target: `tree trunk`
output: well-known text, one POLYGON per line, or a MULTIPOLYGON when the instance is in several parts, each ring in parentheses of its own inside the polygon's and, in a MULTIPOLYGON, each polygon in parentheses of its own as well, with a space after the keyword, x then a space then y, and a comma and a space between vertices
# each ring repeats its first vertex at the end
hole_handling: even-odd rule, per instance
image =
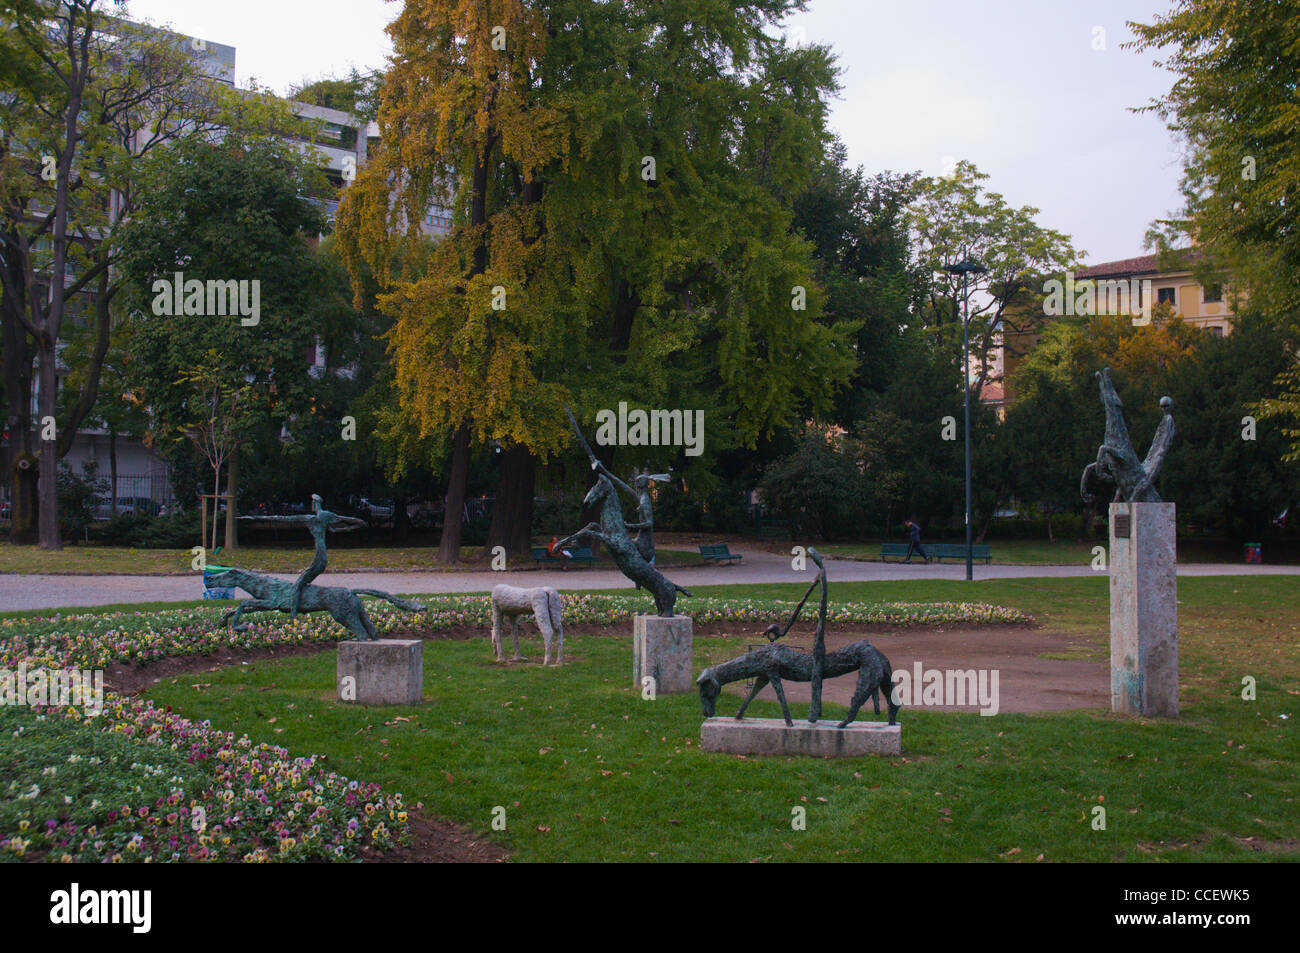
POLYGON ((9 437, 8 451, 3 462, 11 497, 11 518, 10 541, 15 544, 34 545, 37 541, 37 474, 38 460, 31 452, 31 396, 33 355, 31 339, 13 312, 22 307, 19 301, 25 288, 22 269, 14 265, 9 271, 4 284, 3 307, 0 311, 0 358, 3 362, 3 382, 4 403, 7 410, 6 425, 9 437), (10 288, 20 289, 11 296, 10 288))
POLYGON ((236 512, 236 505, 238 482, 238 463, 240 454, 238 448, 234 448, 231 452, 228 464, 227 475, 227 507, 224 548, 228 552, 234 552, 238 547, 236 512))
POLYGON ((10 473, 12 507, 10 540, 15 544, 32 545, 38 541, 38 458, 19 447, 17 455, 11 454, 13 461, 10 473))
MULTIPOLYGON (((39 548, 47 550, 62 549, 58 523, 57 480, 58 473, 57 434, 52 434, 48 440, 46 423, 55 417, 57 390, 56 366, 57 354, 54 340, 50 339, 38 341, 38 371, 39 389, 37 431, 40 442, 38 494, 38 528, 39 548)), ((62 277, 61 272, 56 272, 56 279, 62 277)))
POLYGON ((454 436, 447 493, 446 492, 443 526, 437 558, 439 563, 454 564, 459 560, 463 521, 465 491, 468 471, 470 434, 468 426, 460 426, 454 436))
POLYGON ((501 453, 501 468, 491 524, 487 539, 487 548, 490 553, 495 546, 503 546, 509 555, 527 559, 531 549, 531 524, 536 472, 536 458, 525 445, 517 445, 501 453))

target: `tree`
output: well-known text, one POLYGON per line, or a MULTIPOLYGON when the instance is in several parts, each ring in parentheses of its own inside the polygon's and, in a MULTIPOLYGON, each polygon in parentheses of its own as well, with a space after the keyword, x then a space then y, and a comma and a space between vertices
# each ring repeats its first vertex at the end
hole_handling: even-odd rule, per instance
POLYGON ((1288 312, 1300 307, 1300 159, 1294 144, 1300 136, 1300 114, 1294 105, 1300 65, 1300 20, 1293 2, 1249 4, 1228 0, 1175 0, 1172 11, 1147 24, 1129 23, 1137 38, 1126 45, 1138 52, 1161 50, 1164 58, 1156 62, 1176 77, 1169 92, 1135 111, 1157 113, 1184 142, 1182 193, 1185 201, 1180 216, 1159 224, 1150 237, 1167 247, 1192 238, 1203 260, 1202 271, 1231 275, 1236 283, 1248 285, 1256 307, 1268 312, 1288 312))
MULTIPOLYGON (((3 59, 8 80, 0 92, 6 108, 0 111, 0 276, 3 285, 0 319, 4 323, 5 385, 11 440, 10 463, 16 502, 28 500, 33 429, 27 410, 31 393, 30 355, 36 359, 39 427, 38 540, 42 548, 59 548, 57 466, 97 399, 101 368, 111 335, 113 301, 121 288, 114 267, 117 231, 134 209, 138 196, 135 174, 143 155, 209 124, 215 105, 187 51, 155 31, 105 14, 101 0, 58 0, 48 3, 3 1, 0 16, 7 28, 3 59), (90 351, 80 393, 58 415, 58 356, 66 322, 83 292, 93 292, 94 345, 90 351)), ((16 540, 28 540, 27 514, 20 515, 16 540)))
POLYGON ((899 370, 897 364, 903 352, 902 329, 912 322, 911 309, 913 293, 906 211, 915 196, 917 175, 883 173, 869 178, 861 168, 848 169, 844 144, 835 142, 824 157, 806 190, 794 200, 794 227, 813 244, 817 281, 825 291, 823 318, 851 329, 856 367, 848 387, 841 392, 831 419, 847 428, 865 415, 871 394, 883 391, 899 370))
MULTIPOLYGON (((320 337, 340 338, 339 323, 352 327, 354 315, 329 279, 329 265, 310 245, 324 225, 320 207, 308 200, 324 186, 322 170, 290 141, 256 135, 235 125, 219 143, 185 140, 152 160, 150 194, 122 234, 122 263, 136 380, 152 417, 154 433, 170 435, 190 426, 195 418, 189 380, 198 368, 233 389, 252 384, 253 395, 241 401, 250 418, 277 436, 299 415, 309 414, 317 385, 310 372, 309 356, 320 337), (241 309, 234 308, 230 293, 237 292, 241 309)), ((238 492, 240 453, 232 449, 227 455, 227 492, 233 502, 238 492)), ((236 547, 234 505, 227 510, 227 549, 236 547)), ((250 436, 253 422, 230 432, 238 444, 250 436)))
POLYGON ((368 122, 376 121, 378 113, 380 89, 384 74, 376 69, 362 72, 353 67, 345 77, 334 76, 311 81, 306 81, 291 89, 288 99, 350 113, 368 122))
MULTIPOLYGON (((490 542, 526 548, 535 467, 570 443, 561 406, 570 401, 584 418, 623 399, 634 405, 704 409, 709 459, 826 407, 853 367, 845 328, 824 325, 807 243, 792 233, 790 198, 805 186, 824 137, 825 97, 835 82, 828 54, 820 48, 790 50, 763 35, 762 26, 800 4, 779 0, 617 6, 586 0, 500 3, 486 20, 481 6, 438 0, 410 0, 393 26, 395 65, 386 78, 379 118, 384 145, 344 198, 337 221, 352 270, 364 261, 387 290, 380 303, 396 320, 391 336, 399 401, 407 426, 435 443, 434 460, 451 446, 446 513, 460 512, 472 446, 499 445, 503 462, 490 542), (401 240, 419 240, 418 222, 451 182, 456 223, 417 277, 392 268, 401 240)), ((460 525, 447 519, 438 559, 457 559, 460 525)), ((668 451, 674 460, 709 482, 705 462, 668 451)))
MULTIPOLYGON (((1152 228, 1148 238, 1164 250, 1193 239, 1200 258, 1198 272, 1204 282, 1230 279, 1236 290, 1249 294, 1250 308, 1296 328, 1300 323, 1300 157, 1294 145, 1300 136, 1300 112, 1296 108, 1297 76, 1300 72, 1300 20, 1293 2, 1244 4, 1231 0, 1177 0, 1172 11, 1148 24, 1129 23, 1138 38, 1128 45, 1138 51, 1167 50, 1160 62, 1175 78, 1168 93, 1137 110, 1156 112, 1184 142, 1182 190, 1184 204, 1178 215, 1152 228)), ((1277 420, 1288 429, 1291 456, 1300 458, 1300 364, 1294 361, 1279 374, 1275 396, 1252 406, 1262 420, 1277 420)))
MULTIPOLYGON (((235 383, 217 362, 220 356, 213 349, 207 356, 212 363, 201 365, 183 373, 176 383, 185 392, 185 404, 189 417, 179 428, 178 439, 188 439, 208 462, 213 472, 213 495, 212 548, 216 548, 221 472, 233 453, 237 453, 248 422, 248 407, 252 397, 251 385, 235 383)), ((228 515, 236 508, 233 488, 228 485, 227 491, 228 515)))
POLYGON ((800 438, 795 453, 775 461, 765 469, 759 488, 765 505, 788 521, 793 537, 811 535, 822 540, 842 537, 847 527, 859 525, 862 493, 861 475, 856 465, 854 450, 844 436, 823 426, 806 427, 800 438))
POLYGON ((918 183, 919 196, 911 209, 909 225, 916 237, 917 317, 948 346, 960 348, 964 297, 961 275, 945 271, 968 256, 988 269, 986 273, 969 275, 971 373, 969 377, 972 400, 977 399, 987 382, 1000 379, 992 358, 1005 330, 1020 331, 1033 330, 1042 317, 1041 305, 1043 277, 1073 267, 1084 254, 1074 250, 1067 235, 1036 224, 1036 207, 1010 208, 1001 194, 988 191, 980 184, 989 177, 968 161, 960 161, 950 176, 922 178, 918 183))

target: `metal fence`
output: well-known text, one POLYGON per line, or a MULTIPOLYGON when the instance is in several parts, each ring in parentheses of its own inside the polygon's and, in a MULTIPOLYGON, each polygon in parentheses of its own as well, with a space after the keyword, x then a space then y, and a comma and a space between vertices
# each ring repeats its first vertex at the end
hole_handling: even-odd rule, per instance
MULTIPOLYGON (((116 480, 117 513, 133 513, 155 515, 174 504, 175 500, 169 475, 165 470, 151 473, 118 473, 116 480)), ((103 519, 113 515, 112 499, 106 492, 100 497, 95 514, 103 519)), ((110 480, 110 473, 104 472, 100 474, 106 486, 110 480)))

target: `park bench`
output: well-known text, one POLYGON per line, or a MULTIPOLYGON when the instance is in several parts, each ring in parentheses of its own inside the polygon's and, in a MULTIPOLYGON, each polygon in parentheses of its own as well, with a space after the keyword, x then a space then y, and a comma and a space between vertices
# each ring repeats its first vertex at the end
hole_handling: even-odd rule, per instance
MULTIPOLYGON (((953 544, 947 543, 923 543, 922 545, 928 555, 940 563, 946 558, 964 560, 966 556, 966 547, 964 543, 953 544)), ((881 561, 888 561, 889 557, 906 558, 909 544, 897 543, 882 543, 881 548, 881 561)), ((990 544, 972 544, 972 559, 991 563, 990 544)))
POLYGON ((702 545, 698 547, 700 555, 706 563, 711 562, 726 563, 742 560, 744 555, 730 553, 728 545, 724 544, 702 545))
MULTIPOLYGON (((939 562, 946 558, 964 561, 966 557, 966 546, 963 542, 958 544, 943 544, 925 545, 926 552, 939 562)), ((982 560, 986 563, 991 563, 991 554, 989 544, 972 544, 972 560, 982 560)))
MULTIPOLYGON (((593 565, 597 562, 591 547, 572 547, 568 550, 571 555, 568 561, 572 563, 583 563, 593 565)), ((561 558, 549 554, 546 547, 531 547, 532 557, 539 567, 547 565, 557 565, 562 563, 561 558)))

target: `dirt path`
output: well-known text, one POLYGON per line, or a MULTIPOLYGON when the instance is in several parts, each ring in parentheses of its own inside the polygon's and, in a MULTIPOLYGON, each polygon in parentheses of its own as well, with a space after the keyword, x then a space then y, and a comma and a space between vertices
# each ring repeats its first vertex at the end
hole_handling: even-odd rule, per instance
MULTIPOLYGON (((889 658, 894 670, 914 672, 918 661, 923 669, 999 671, 1000 712, 1031 712, 1107 706, 1109 702, 1109 674, 1106 662, 1042 657, 1049 654, 1081 655, 1097 647, 1089 639, 1025 625, 969 627, 958 626, 912 627, 851 625, 831 627, 826 639, 829 651, 866 637, 889 658)), ((175 675, 215 671, 222 667, 334 650, 334 643, 261 649, 226 649, 212 655, 171 657, 144 665, 115 664, 105 672, 106 686, 113 690, 132 695, 175 675)), ((697 653, 696 668, 729 658, 766 642, 760 627, 752 623, 718 623, 696 626, 694 635, 727 637, 736 641, 734 649, 705 658, 697 653)), ((488 630, 477 627, 462 626, 435 632, 424 630, 394 632, 392 637, 463 640, 481 638, 487 651, 488 630)), ((826 681, 823 698, 847 705, 855 686, 855 675, 850 675, 826 681)), ((629 638, 628 625, 575 627, 569 634, 629 638)), ((801 622, 786 638, 789 645, 811 651, 812 626, 801 622)), ((787 699, 808 701, 808 684, 788 683, 787 699)), ((538 642, 537 633, 524 624, 524 636, 538 642)), ((970 706, 931 706, 951 710, 978 710, 970 706)), ((776 698, 769 687, 758 697, 776 698)), ((729 690, 742 693, 743 687, 730 685, 729 690)))
MULTIPOLYGON (((916 662, 925 670, 998 671, 998 712, 1037 712, 1110 706, 1109 668, 1106 662, 1080 659, 1043 658, 1046 653, 1080 655, 1096 646, 1087 639, 1027 626, 949 627, 944 626, 867 631, 862 627, 847 627, 827 633, 826 649, 833 650, 865 637, 888 657, 895 673, 905 670, 914 675, 916 662)), ((856 686, 856 673, 825 682, 822 699, 847 705, 856 686)), ((788 702, 806 705, 809 699, 809 683, 783 683, 788 702)), ((792 645, 811 652, 811 634, 801 632, 792 645)), ((978 711, 980 706, 926 705, 937 710, 978 711)), ((757 697, 775 701, 775 694, 769 686, 757 697)), ((743 694, 747 689, 735 683, 726 687, 734 694, 743 694)), ((873 719, 869 705, 863 715, 873 719)), ((801 715, 792 708, 791 715, 797 719, 801 715)))

